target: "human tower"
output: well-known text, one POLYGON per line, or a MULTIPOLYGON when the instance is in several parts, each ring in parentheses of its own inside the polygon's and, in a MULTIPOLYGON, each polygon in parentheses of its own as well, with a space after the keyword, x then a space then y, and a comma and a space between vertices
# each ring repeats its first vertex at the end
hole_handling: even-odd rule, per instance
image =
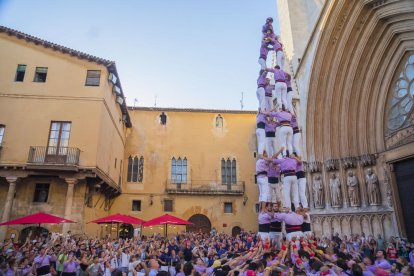
POLYGON ((274 220, 273 214, 269 216, 269 212, 275 211, 279 212, 292 213, 292 210, 301 210, 306 214, 308 207, 306 195, 306 181, 303 164, 301 160, 301 134, 292 103, 293 93, 291 85, 291 76, 284 69, 284 53, 282 44, 274 32, 273 25, 273 19, 269 17, 262 29, 262 37, 259 61, 261 68, 257 81, 257 97, 259 104, 256 133, 258 143, 257 147, 258 157, 256 164, 256 173, 259 192, 260 211, 259 216, 259 232, 264 234, 269 232, 270 220, 274 220), (271 54, 276 58, 269 62, 271 54))

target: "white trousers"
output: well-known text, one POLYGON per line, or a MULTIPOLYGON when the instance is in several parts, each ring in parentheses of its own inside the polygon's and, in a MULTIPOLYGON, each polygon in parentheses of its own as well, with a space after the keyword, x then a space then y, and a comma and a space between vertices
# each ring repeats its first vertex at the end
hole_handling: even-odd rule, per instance
POLYGON ((286 108, 287 101, 286 99, 287 87, 286 83, 282 82, 276 82, 275 85, 275 95, 277 99, 278 109, 282 108, 282 104, 284 104, 286 108))
MULTIPOLYGON (((301 231, 297 231, 295 232, 287 233, 286 236, 287 240, 289 241, 293 240, 291 239, 295 237, 298 238, 303 237, 303 232, 301 231)), ((300 243, 296 243, 298 249, 300 249, 300 243)))
POLYGON ((278 203, 276 202, 281 201, 281 191, 280 189, 281 185, 279 184, 270 184, 269 182, 269 191, 268 198, 267 202, 278 203))
POLYGON ((256 128, 256 132, 258 147, 258 154, 262 154, 266 147, 266 143, 265 130, 261 128, 256 128))
POLYGON ((284 176, 283 181, 283 188, 284 198, 283 207, 291 209, 291 194, 292 192, 293 201, 295 208, 300 206, 299 205, 299 200, 298 189, 297 180, 295 175, 291 176, 284 176))
POLYGON ((267 197, 269 192, 269 188, 268 179, 266 176, 260 176, 258 177, 257 178, 257 182, 259 190, 259 202, 267 202, 267 197))
POLYGON ((266 151, 269 157, 271 158, 277 151, 277 141, 276 137, 265 137, 266 145, 266 151))
POLYGON ((301 134, 300 132, 298 133, 293 134, 293 152, 295 152, 298 156, 302 156, 301 153, 301 134))
POLYGON ((281 232, 269 232, 269 237, 273 244, 276 248, 276 250, 280 250, 281 248, 281 241, 283 236, 281 232))
POLYGON ((266 65, 266 60, 262 58, 259 58, 258 62, 260 65, 262 70, 263 70, 268 67, 266 65))
POLYGON ((258 87, 256 93, 257 98, 259 102, 259 107, 261 111, 265 111, 267 101, 266 103, 265 90, 263 87, 258 87))
POLYGON ((287 94, 286 99, 286 105, 285 105, 287 109, 291 112, 293 112, 293 106, 292 102, 293 98, 293 91, 288 92, 285 94, 287 94))
MULTIPOLYGON (((299 198, 301 205, 302 203, 303 208, 308 208, 308 203, 306 195, 306 187, 307 181, 306 183, 306 178, 299 178, 301 179, 297 179, 298 186, 299 190, 299 198)), ((296 208, 296 205, 295 206, 296 208)))
POLYGON ((281 69, 284 69, 284 52, 282 51, 277 51, 276 54, 276 61, 277 65, 279 65, 281 69))
POLYGON ((258 234, 261 238, 262 241, 267 241, 269 238, 269 233, 267 232, 258 232, 258 234))
POLYGON ((289 150, 289 154, 292 154, 293 150, 292 144, 293 136, 293 131, 292 127, 288 126, 280 126, 278 132, 279 147, 284 147, 284 149, 282 153, 285 157, 286 155, 286 150, 289 150))
POLYGON ((268 97, 270 96, 265 96, 265 107, 267 111, 270 111, 274 109, 273 98, 272 96, 268 97))

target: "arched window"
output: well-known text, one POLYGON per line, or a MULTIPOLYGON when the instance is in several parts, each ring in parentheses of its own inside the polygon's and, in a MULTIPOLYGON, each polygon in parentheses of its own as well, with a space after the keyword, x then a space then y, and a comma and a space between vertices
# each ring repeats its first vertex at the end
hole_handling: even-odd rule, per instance
POLYGON ((128 167, 127 178, 127 182, 140 182, 140 184, 143 180, 144 159, 142 155, 139 159, 136 155, 135 157, 130 156, 128 159, 128 167))
POLYGON ((396 131, 401 128, 407 127, 410 123, 409 117, 410 118, 413 112, 414 100, 414 53, 411 53, 408 57, 402 68, 398 78, 395 83, 393 90, 393 94, 388 105, 388 116, 387 125, 388 133, 390 134, 396 131))
POLYGON ((221 115, 219 113, 216 118, 216 128, 223 128, 223 119, 221 115))
POLYGON ((221 170, 222 180, 222 184, 236 184, 237 182, 237 176, 236 165, 237 167, 236 160, 234 159, 232 160, 231 161, 229 157, 226 161, 224 158, 221 161, 221 170))
POLYGON ((174 183, 186 183, 187 181, 187 160, 186 158, 182 159, 181 158, 175 159, 175 157, 173 157, 171 163, 171 182, 174 183))

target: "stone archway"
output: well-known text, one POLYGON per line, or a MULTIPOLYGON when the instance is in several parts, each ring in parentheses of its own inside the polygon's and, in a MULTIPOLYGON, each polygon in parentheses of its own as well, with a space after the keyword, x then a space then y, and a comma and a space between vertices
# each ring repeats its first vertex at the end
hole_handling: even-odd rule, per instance
POLYGON ((186 231, 198 232, 201 231, 201 232, 209 234, 211 230, 211 223, 210 219, 206 216, 201 214, 195 214, 187 220, 194 224, 190 225, 187 225, 186 227, 186 231))
POLYGON ((241 227, 237 226, 234 226, 232 229, 232 237, 235 237, 241 233, 241 227))
POLYGON ((31 227, 27 227, 21 230, 19 236, 19 240, 24 243, 27 237, 29 236, 29 237, 29 238, 36 237, 40 236, 47 237, 49 233, 49 230, 45 228, 36 226, 29 226, 31 227), (32 235, 30 236, 28 235, 32 235))

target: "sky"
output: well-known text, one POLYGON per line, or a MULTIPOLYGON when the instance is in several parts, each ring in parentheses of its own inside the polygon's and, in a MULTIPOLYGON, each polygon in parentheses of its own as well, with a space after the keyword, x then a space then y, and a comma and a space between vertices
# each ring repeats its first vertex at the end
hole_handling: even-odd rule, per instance
POLYGON ((269 15, 275 18, 274 28, 278 34, 276 0, 120 0, 116 1, 102 0, 75 0, 67 1, 45 0, 40 1, 26 0, 0 0, 0 24, 92 55, 115 61, 128 105, 187 108, 233 109, 240 110, 242 94, 243 98, 244 110, 256 110, 258 105, 256 97, 256 81, 260 67, 258 61, 261 36, 261 27, 269 15))

